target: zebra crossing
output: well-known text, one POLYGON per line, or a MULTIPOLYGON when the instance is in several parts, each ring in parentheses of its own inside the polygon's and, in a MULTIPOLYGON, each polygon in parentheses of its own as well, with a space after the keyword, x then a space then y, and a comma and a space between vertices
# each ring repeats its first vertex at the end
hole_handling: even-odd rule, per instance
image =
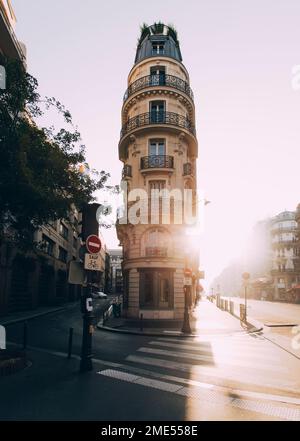
POLYGON ((289 375, 289 369, 281 358, 281 352, 270 342, 259 335, 251 335, 245 332, 230 335, 222 336, 217 335, 190 338, 158 337, 152 339, 125 358, 124 363, 120 363, 116 366, 108 366, 98 372, 99 375, 116 380, 175 394, 186 399, 205 400, 206 405, 228 406, 245 411, 256 412, 269 417, 300 421, 300 396, 295 398, 295 388, 300 386, 293 377, 289 375))

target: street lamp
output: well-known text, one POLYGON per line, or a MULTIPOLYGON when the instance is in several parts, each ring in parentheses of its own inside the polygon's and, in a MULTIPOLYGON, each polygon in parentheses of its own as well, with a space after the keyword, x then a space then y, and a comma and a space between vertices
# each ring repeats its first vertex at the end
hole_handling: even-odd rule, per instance
POLYGON ((248 272, 244 272, 242 275, 242 277, 244 281, 244 296, 245 308, 244 319, 246 323, 247 321, 247 287, 248 281, 250 277, 250 274, 248 272))
POLYGON ((186 268, 184 272, 184 280, 185 278, 184 285, 184 318, 183 322, 182 331, 180 332, 187 334, 191 334, 191 330, 189 316, 189 309, 191 298, 191 285, 190 285, 192 278, 192 270, 186 268))

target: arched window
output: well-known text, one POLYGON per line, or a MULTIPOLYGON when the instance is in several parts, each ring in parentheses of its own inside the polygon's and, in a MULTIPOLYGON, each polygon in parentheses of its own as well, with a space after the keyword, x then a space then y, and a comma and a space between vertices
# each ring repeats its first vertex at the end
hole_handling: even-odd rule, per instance
POLYGON ((151 257, 165 257, 172 254, 172 243, 170 233, 166 229, 162 228, 154 228, 147 231, 144 235, 142 239, 141 246, 141 256, 151 257))

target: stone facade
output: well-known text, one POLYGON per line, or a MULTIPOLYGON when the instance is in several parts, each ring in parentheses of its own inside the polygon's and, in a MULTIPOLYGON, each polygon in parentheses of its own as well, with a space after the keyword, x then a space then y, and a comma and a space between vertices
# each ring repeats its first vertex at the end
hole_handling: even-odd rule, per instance
MULTIPOLYGON (((195 128, 195 110, 192 92, 189 85, 189 75, 181 60, 179 44, 166 25, 157 30, 153 27, 141 38, 137 51, 136 62, 128 75, 128 88, 125 94, 122 110, 122 127, 119 145, 119 158, 124 163, 123 178, 127 184, 127 192, 144 190, 149 212, 144 223, 132 224, 128 218, 127 223, 117 225, 118 236, 123 247, 124 257, 123 265, 124 283, 124 312, 129 317, 139 317, 142 312, 144 319, 177 319, 183 317, 184 307, 184 271, 187 266, 194 271, 193 283, 195 288, 198 257, 192 254, 186 243, 185 234, 186 225, 182 222, 176 224, 175 213, 179 214, 179 207, 171 204, 170 222, 161 215, 163 196, 159 201, 159 205, 151 211, 151 190, 159 190, 180 191, 183 196, 185 189, 192 190, 194 199, 196 194, 196 162, 198 150, 195 128)), ((128 217, 137 197, 133 194, 129 199, 126 213, 128 217)))

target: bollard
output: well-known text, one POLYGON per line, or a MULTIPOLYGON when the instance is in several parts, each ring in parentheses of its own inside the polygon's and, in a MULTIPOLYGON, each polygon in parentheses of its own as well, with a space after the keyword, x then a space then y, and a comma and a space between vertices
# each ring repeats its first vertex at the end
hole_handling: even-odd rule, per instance
POLYGON ((24 322, 23 329, 23 349, 26 350, 28 341, 28 326, 27 322, 24 322))
POLYGON ((141 313, 140 316, 140 331, 143 332, 143 313, 141 313))
POLYGON ((73 329, 71 326, 69 329, 68 349, 68 359, 70 359, 72 354, 73 335, 73 329))
POLYGON ((240 304, 240 322, 242 323, 246 323, 247 319, 246 318, 246 311, 245 306, 244 304, 240 304))

